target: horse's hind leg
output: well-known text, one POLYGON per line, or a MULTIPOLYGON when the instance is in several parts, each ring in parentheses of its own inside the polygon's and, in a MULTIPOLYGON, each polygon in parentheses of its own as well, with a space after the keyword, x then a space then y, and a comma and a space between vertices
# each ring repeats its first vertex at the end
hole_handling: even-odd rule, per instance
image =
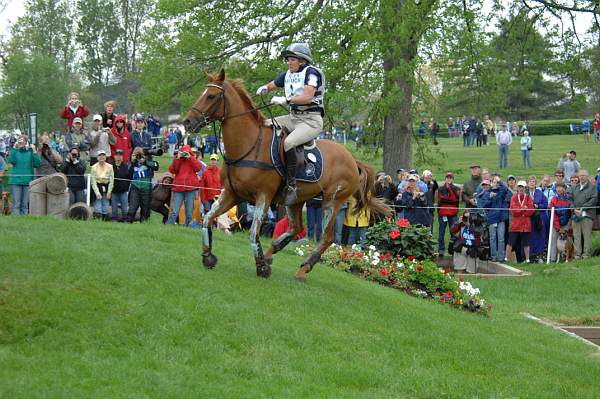
POLYGON ((302 203, 286 207, 286 210, 289 221, 289 230, 273 241, 269 249, 265 254, 265 261, 268 265, 272 265, 272 259, 273 255, 281 250, 290 243, 295 235, 299 233, 303 229, 302 220, 302 208, 304 204, 302 203))
POLYGON ((234 196, 225 189, 214 203, 212 207, 203 219, 202 236, 202 243, 203 251, 202 255, 203 259, 203 265, 209 269, 213 269, 217 263, 217 257, 212 254, 212 231, 210 227, 215 219, 233 207, 236 203, 234 196))
POLYGON ((271 266, 265 261, 265 257, 263 253, 262 246, 260 242, 260 232, 264 217, 267 214, 270 203, 270 197, 268 200, 264 194, 260 194, 256 202, 254 217, 250 230, 249 238, 256 264, 256 272, 258 277, 268 278, 271 274, 271 266))
POLYGON ((321 240, 317 246, 303 262, 295 277, 296 281, 301 282, 305 282, 306 278, 306 274, 310 272, 315 264, 320 260, 321 256, 329 247, 333 241, 334 228, 335 222, 335 217, 339 211, 345 199, 338 199, 332 198, 332 199, 323 204, 322 210, 323 214, 322 230, 321 240))

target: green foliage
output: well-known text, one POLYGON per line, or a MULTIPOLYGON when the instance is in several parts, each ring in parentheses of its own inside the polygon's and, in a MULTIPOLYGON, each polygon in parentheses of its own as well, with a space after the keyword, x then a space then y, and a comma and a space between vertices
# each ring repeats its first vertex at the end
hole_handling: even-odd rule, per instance
POLYGON ((369 228, 367 232, 367 244, 373 246, 383 253, 390 253, 395 256, 406 257, 413 256, 419 259, 433 259, 436 249, 436 243, 428 227, 410 224, 407 219, 400 219, 396 222, 392 221, 382 221, 369 228))

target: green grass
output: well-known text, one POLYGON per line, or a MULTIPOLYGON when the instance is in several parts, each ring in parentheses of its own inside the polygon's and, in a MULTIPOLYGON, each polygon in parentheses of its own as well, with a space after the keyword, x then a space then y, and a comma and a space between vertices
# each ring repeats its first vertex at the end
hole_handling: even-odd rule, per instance
MULTIPOLYGON (((583 168, 587 168, 592 176, 600 165, 598 154, 600 150, 600 144, 584 144, 582 136, 558 135, 551 136, 532 136, 533 149, 531 156, 533 169, 524 169, 518 139, 513 137, 513 143, 510 147, 509 162, 508 168, 500 170, 498 167, 499 161, 497 145, 491 142, 489 146, 464 148, 462 138, 441 138, 437 147, 447 156, 441 160, 438 156, 434 160, 440 165, 421 166, 419 172, 430 168, 439 181, 443 181, 443 173, 449 169, 455 173, 457 183, 464 183, 470 176, 469 166, 473 163, 477 163, 493 172, 500 172, 505 180, 510 173, 522 179, 532 174, 540 178, 545 174, 553 176, 561 156, 573 148, 577 151, 577 157, 583 168)), ((353 143, 349 147, 356 157, 366 161, 379 170, 383 166, 381 150, 377 155, 370 149, 356 151, 353 143)))
POLYGON ((317 267, 304 286, 292 282, 299 260, 289 248, 275 258, 274 273, 268 281, 256 278, 246 234, 229 237, 215 233, 215 253, 221 259, 216 271, 207 271, 201 266, 198 231, 153 223, 128 225, 25 217, 0 219, 0 365, 0 398, 128 398, 165 397, 182 398, 329 397, 333 398, 396 397, 487 397, 594 398, 600 390, 600 356, 591 347, 523 317, 523 311, 550 318, 597 318, 600 293, 600 266, 593 260, 548 268, 530 266, 533 277, 475 281, 496 308, 489 318, 451 309, 329 269, 317 267))

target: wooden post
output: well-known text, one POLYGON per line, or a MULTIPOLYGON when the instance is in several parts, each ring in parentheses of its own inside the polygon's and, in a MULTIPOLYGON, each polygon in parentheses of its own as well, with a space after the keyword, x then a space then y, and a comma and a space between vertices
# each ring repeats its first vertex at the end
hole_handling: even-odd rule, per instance
POLYGON ((47 199, 46 204, 47 215, 53 216, 61 218, 66 218, 66 214, 69 207, 69 193, 66 191, 60 194, 53 194, 49 192, 47 193, 46 198, 47 199))
POLYGON ((83 202, 79 202, 71 205, 67 211, 67 217, 71 219, 82 220, 90 220, 93 215, 93 211, 91 207, 87 206, 87 204, 83 202))
POLYGON ((67 187, 67 178, 64 174, 60 173, 56 173, 45 177, 47 179, 46 184, 46 191, 52 194, 60 194, 64 193, 67 187))
POLYGON ((36 216, 41 216, 46 215, 46 181, 47 183, 46 177, 42 177, 29 182, 29 214, 36 216))

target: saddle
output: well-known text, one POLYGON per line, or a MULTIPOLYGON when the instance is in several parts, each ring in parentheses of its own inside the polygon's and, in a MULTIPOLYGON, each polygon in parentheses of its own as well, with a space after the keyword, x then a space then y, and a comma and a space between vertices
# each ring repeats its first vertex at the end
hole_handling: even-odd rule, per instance
MULTIPOLYGON (((315 182, 321 179, 323 169, 323 159, 322 154, 314 139, 296 148, 297 164, 296 180, 307 182, 315 182)), ((291 133, 284 127, 278 129, 273 125, 273 139, 271 145, 271 160, 277 171, 281 176, 285 176, 285 155, 284 144, 285 138, 291 133)))

